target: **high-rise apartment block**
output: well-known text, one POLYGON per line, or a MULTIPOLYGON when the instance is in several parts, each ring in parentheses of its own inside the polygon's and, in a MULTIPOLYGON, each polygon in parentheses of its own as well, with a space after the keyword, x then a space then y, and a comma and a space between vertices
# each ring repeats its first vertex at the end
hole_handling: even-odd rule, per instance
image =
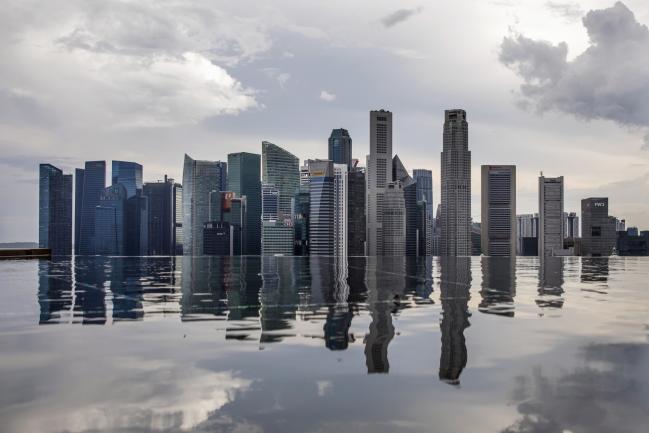
POLYGON ((492 256, 516 256, 517 247, 516 189, 516 167, 512 165, 482 165, 481 170, 481 234, 482 254, 492 256))
POLYGON ((460 109, 445 110, 445 119, 443 131, 443 150, 441 154, 441 231, 440 256, 471 256, 471 153, 468 149, 468 125, 465 111, 460 109))

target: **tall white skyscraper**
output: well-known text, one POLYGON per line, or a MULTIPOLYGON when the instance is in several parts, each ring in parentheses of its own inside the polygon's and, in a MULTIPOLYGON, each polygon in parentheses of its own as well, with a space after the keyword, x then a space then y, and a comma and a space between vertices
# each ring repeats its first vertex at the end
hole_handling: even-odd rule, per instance
POLYGON ((538 242, 539 252, 539 256, 552 256, 563 250, 564 230, 563 218, 564 206, 564 181, 563 176, 555 178, 547 178, 541 175, 539 178, 539 237, 538 242))
POLYGON ((466 120, 466 111, 459 109, 445 110, 445 118, 443 136, 443 150, 441 154, 441 231, 440 256, 471 256, 471 153, 468 149, 468 124, 466 120))
POLYGON ((347 256, 348 240, 347 224, 348 218, 348 168, 347 164, 333 164, 334 174, 334 238, 334 256, 347 256))
POLYGON ((370 256, 383 255, 383 244, 382 221, 383 214, 385 190, 388 182, 392 181, 392 113, 384 110, 370 111, 370 153, 367 157, 366 191, 367 197, 366 204, 367 226, 367 254, 370 256))
POLYGON ((516 209, 516 165, 482 165, 481 170, 481 232, 482 254, 492 256, 516 256, 517 246, 517 239, 516 232, 517 228, 516 209))

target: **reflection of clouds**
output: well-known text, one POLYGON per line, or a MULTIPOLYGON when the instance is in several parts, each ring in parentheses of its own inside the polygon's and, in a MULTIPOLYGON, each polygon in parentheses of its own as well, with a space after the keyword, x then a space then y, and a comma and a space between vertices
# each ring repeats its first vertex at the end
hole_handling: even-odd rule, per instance
POLYGON ((318 396, 322 397, 332 392, 333 388, 333 384, 331 381, 325 380, 321 380, 323 381, 317 381, 316 383, 318 391, 318 396))
MULTIPOLYGON (((214 372, 191 366, 185 366, 162 361, 150 362, 140 362, 136 360, 124 360, 120 367, 125 369, 110 377, 120 377, 112 380, 107 379, 94 382, 90 387, 82 385, 73 396, 65 401, 65 407, 48 407, 51 413, 31 418, 41 420, 38 425, 23 426, 15 431, 57 432, 62 431, 74 432, 93 431, 143 431, 191 430, 210 419, 209 424, 232 424, 233 420, 226 417, 214 416, 214 412, 235 399, 237 393, 246 391, 253 381, 235 377, 231 371, 214 372), (96 401, 83 400, 86 395, 99 396, 96 401), (97 384, 103 389, 94 389, 97 384)), ((237 431, 231 425, 226 431, 237 431)), ((243 431, 254 431, 248 428, 243 431)))
POLYGON ((544 375, 540 368, 534 371, 531 378, 522 377, 517 378, 512 400, 517 403, 521 418, 501 432, 506 433, 559 433, 568 431, 596 433, 624 432, 633 433, 646 432, 646 427, 649 423, 649 379, 646 374, 646 366, 649 362, 649 344, 599 344, 585 347, 582 352, 585 362, 584 366, 562 376, 554 379, 544 375))

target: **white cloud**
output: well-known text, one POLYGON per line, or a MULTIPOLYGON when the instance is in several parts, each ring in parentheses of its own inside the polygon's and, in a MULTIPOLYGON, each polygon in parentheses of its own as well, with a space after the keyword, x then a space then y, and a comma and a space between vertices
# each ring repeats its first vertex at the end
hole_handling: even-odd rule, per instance
POLYGON ((327 102, 331 102, 335 100, 336 99, 336 95, 332 93, 330 93, 324 90, 322 90, 319 97, 323 100, 327 102))
MULTIPOLYGON (((540 112, 555 110, 571 114, 582 119, 607 119, 632 129, 649 129, 649 31, 648 27, 637 22, 633 13, 622 2, 617 2, 613 7, 601 10, 592 10, 582 19, 590 40, 590 46, 572 61, 567 60, 568 45, 564 42, 554 45, 548 42, 529 39, 521 35, 505 38, 501 44, 500 61, 515 71, 525 82, 520 88, 524 103, 533 106, 540 112)), ((649 150, 649 135, 646 135, 644 147, 649 150)))

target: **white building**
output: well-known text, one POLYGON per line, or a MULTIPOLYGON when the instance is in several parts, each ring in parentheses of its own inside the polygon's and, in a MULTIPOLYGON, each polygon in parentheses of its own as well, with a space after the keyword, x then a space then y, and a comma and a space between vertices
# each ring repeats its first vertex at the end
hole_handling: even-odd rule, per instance
POLYGON ((348 166, 345 164, 334 164, 334 228, 334 255, 339 256, 347 256, 348 241, 347 225, 348 217, 348 166))

